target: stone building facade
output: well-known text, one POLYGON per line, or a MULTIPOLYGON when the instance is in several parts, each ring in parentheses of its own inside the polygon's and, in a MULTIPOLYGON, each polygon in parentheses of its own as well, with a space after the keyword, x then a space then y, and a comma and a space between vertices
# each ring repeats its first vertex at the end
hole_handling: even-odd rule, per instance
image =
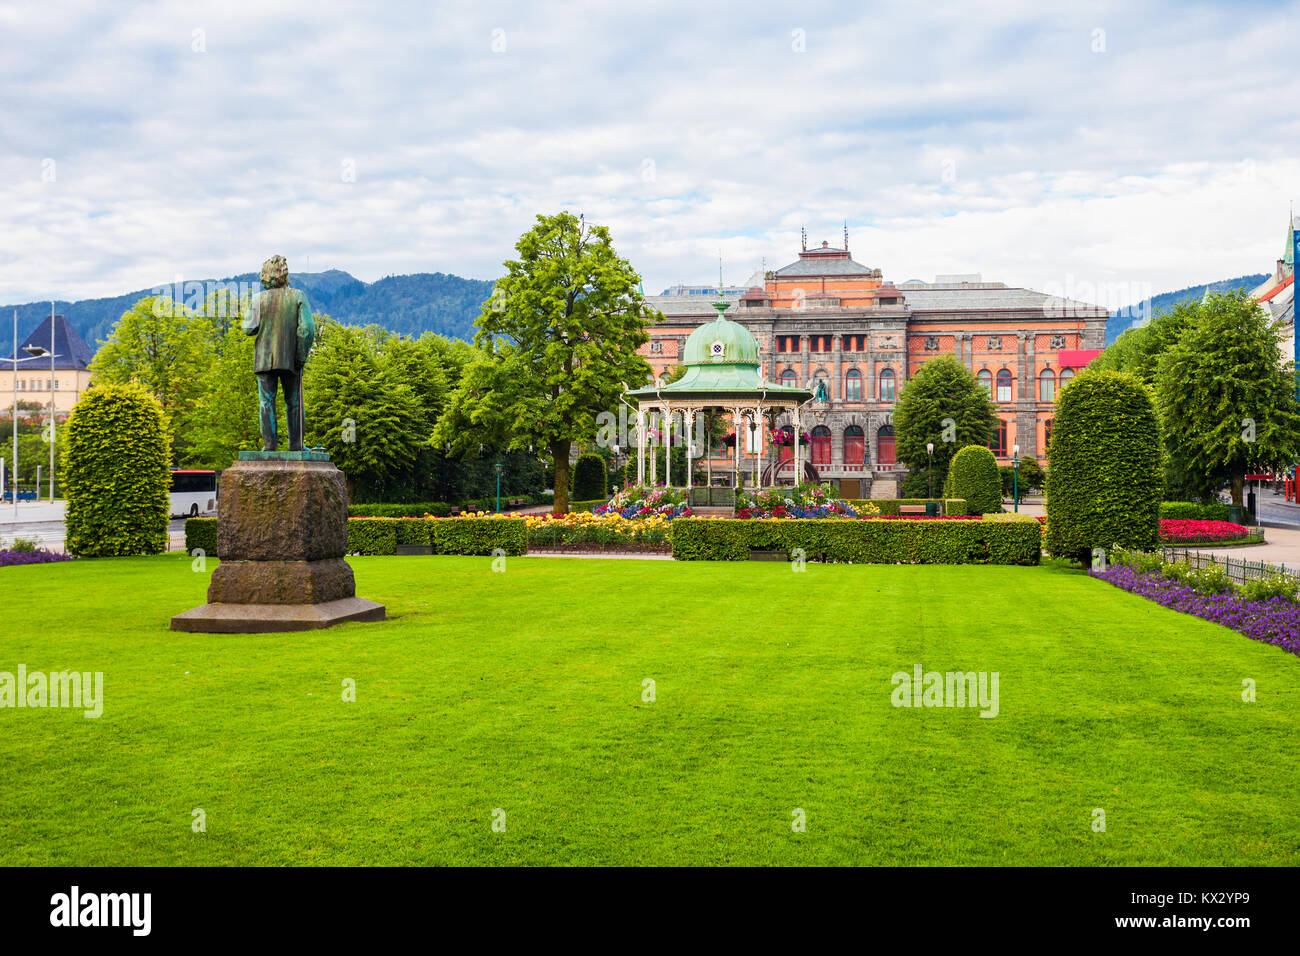
MULTIPOLYGON (((1009 463, 1016 444, 1021 453, 1044 461, 1058 389, 1097 355, 1104 344, 1106 309, 970 276, 941 276, 931 283, 912 281, 893 286, 878 270, 855 262, 847 249, 823 245, 801 251, 796 262, 753 279, 746 293, 721 297, 734 303, 726 316, 746 326, 759 341, 764 378, 772 383, 804 386, 818 396, 801 411, 801 423, 810 436, 809 457, 822 478, 836 482, 847 497, 895 497, 906 469, 895 461, 892 410, 902 388, 925 362, 942 355, 954 355, 991 391, 1001 424, 992 446, 1001 463, 1009 463)), ((678 364, 687 335, 715 315, 705 296, 647 296, 647 305, 665 315, 642 350, 657 380, 678 364)))

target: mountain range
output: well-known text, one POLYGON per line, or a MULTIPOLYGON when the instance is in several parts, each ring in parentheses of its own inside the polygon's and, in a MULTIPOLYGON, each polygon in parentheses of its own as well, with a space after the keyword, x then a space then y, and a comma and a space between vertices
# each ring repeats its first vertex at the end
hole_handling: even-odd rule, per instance
MULTIPOLYGON (((427 331, 471 341, 482 303, 489 298, 494 283, 442 273, 423 273, 389 276, 368 284, 340 269, 317 273, 293 273, 291 283, 306 292, 314 312, 325 313, 340 321, 353 325, 377 324, 401 334, 415 336, 427 331)), ((93 350, 109 335, 120 316, 140 299, 155 293, 151 288, 113 297, 54 303, 55 311, 64 315, 93 350)), ((1156 314, 1187 298, 1202 296, 1207 288, 1213 291, 1255 287, 1268 277, 1263 273, 1232 278, 1163 293, 1111 314, 1106 326, 1106 345, 1110 345, 1140 317, 1156 314)), ((6 339, 7 318, 18 309, 20 341, 50 313, 50 302, 0 306, 0 339, 6 339)), ((257 274, 249 273, 217 280, 199 280, 206 289, 222 283, 257 283, 257 274)))
MULTIPOLYGON (((490 297, 493 282, 440 273, 425 273, 389 276, 368 284, 340 269, 317 273, 292 273, 291 284, 305 291, 314 313, 325 313, 342 322, 355 325, 378 324, 401 334, 417 336, 426 331, 470 341, 482 303, 490 297)), ((54 303, 55 312, 63 314, 93 350, 108 337, 119 318, 139 300, 156 293, 152 288, 113 297, 54 303)), ((7 340, 13 310, 18 311, 20 341, 51 313, 49 301, 0 306, 0 341, 7 340)), ((224 283, 248 283, 257 288, 258 275, 249 273, 217 280, 198 280, 205 290, 224 283)))
POLYGON ((1269 275, 1261 273, 1226 279, 1156 295, 1137 304, 1117 311, 1110 316, 1107 322, 1105 344, 1110 346, 1119 335, 1128 330, 1137 319, 1154 316, 1189 298, 1200 299, 1207 290, 1214 292, 1225 292, 1240 288, 1251 289, 1262 283, 1269 275))

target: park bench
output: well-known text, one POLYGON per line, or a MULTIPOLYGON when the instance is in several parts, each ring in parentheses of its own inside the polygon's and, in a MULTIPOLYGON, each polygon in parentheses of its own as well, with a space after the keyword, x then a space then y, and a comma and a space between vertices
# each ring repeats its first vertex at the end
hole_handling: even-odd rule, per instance
POLYGON ((925 515, 927 512, 927 507, 924 505, 899 505, 899 515, 925 515))

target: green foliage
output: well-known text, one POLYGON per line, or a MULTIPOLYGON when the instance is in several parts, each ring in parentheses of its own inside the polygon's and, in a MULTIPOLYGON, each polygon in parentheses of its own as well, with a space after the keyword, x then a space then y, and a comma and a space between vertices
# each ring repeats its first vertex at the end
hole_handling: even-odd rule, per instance
POLYGON ((1289 465, 1300 450, 1300 420, 1295 401, 1295 375, 1292 362, 1283 360, 1274 324, 1248 293, 1240 291, 1230 294, 1211 294, 1205 302, 1188 306, 1189 322, 1177 340, 1160 358, 1156 375, 1157 394, 1172 468, 1187 477, 1187 487, 1197 490, 1203 499, 1230 482, 1234 504, 1241 505, 1244 474, 1289 465))
POLYGON ((572 494, 574 498, 590 500, 599 498, 603 501, 608 498, 610 481, 608 475, 605 459, 599 455, 586 453, 579 457, 574 468, 572 494))
POLYGON ((522 518, 470 518, 431 519, 429 523, 434 554, 477 555, 489 555, 498 550, 511 557, 527 554, 528 538, 527 521, 522 518))
POLYGON ((965 366, 952 356, 944 356, 926 362, 917 370, 900 394, 891 418, 896 430, 896 452, 898 460, 915 469, 928 467, 931 459, 925 445, 932 442, 936 489, 942 488, 952 461, 962 447, 970 445, 988 445, 997 422, 994 406, 988 393, 965 366))
POLYGON ((1019 496, 1023 499, 1027 494, 1045 487, 1046 473, 1032 456, 1023 456, 1019 461, 1018 476, 1013 466, 999 466, 1002 494, 1004 498, 1011 498, 1018 487, 1019 496))
POLYGON ((1198 297, 1180 302, 1154 316, 1147 326, 1129 329, 1089 365, 1090 371, 1110 371, 1131 373, 1147 386, 1155 386, 1160 358, 1176 344, 1186 329, 1197 321, 1200 305, 1198 297))
POLYGON ((974 444, 960 448, 952 460, 943 492, 945 498, 960 498, 966 501, 969 514, 978 515, 1001 511, 1001 482, 995 457, 990 449, 983 445, 974 444))
POLYGON ((387 334, 375 329, 360 329, 322 320, 318 325, 317 342, 304 376, 304 398, 308 446, 323 446, 348 479, 350 495, 359 481, 381 493, 412 468, 429 429, 427 419, 411 384, 401 379, 394 369, 381 360, 380 344, 387 334))
POLYGON ((790 519, 772 520, 719 520, 680 518, 673 520, 671 538, 675 560, 746 560, 751 550, 791 552, 800 548, 809 559, 821 556, 830 562, 889 564, 954 564, 977 563, 1038 565, 1041 551, 1041 533, 1036 523, 998 523, 978 521, 921 521, 790 519))
POLYGON ((872 505, 877 507, 882 516, 897 516, 900 512, 900 506, 907 505, 912 506, 925 505, 932 500, 939 505, 939 514, 946 516, 962 516, 966 514, 967 503, 961 499, 946 499, 903 498, 899 499, 852 499, 847 502, 856 509, 872 505))
POLYGON ((1214 502, 1204 503, 1175 501, 1173 502, 1161 502, 1159 509, 1159 515, 1160 519, 1228 521, 1229 516, 1229 506, 1221 502, 1214 502))
POLYGON ((168 298, 151 296, 141 299, 122 315, 108 339, 102 343, 90 366, 96 384, 121 384, 132 382, 140 384, 158 401, 167 417, 172 447, 180 460, 188 448, 182 433, 182 424, 191 412, 205 382, 205 372, 210 362, 212 324, 168 298))
POLYGON ((364 555, 395 555, 397 541, 396 534, 396 523, 405 519, 391 518, 350 518, 347 522, 347 550, 349 554, 364 555))
POLYGON ((1280 573, 1261 578, 1250 580, 1240 587, 1240 594, 1243 599, 1249 601, 1265 601, 1281 598, 1295 602, 1300 591, 1300 580, 1290 575, 1280 573))
POLYGON ((606 498, 581 501, 570 501, 570 512, 574 512, 591 511, 606 504, 610 499, 606 498))
POLYGON ((66 522, 66 548, 81 556, 113 556, 162 553, 168 543, 170 435, 167 418, 157 400, 139 383, 122 384, 96 384, 77 402, 66 427, 67 443, 62 464, 67 501, 66 522))
POLYGON ((217 517, 196 517, 186 519, 184 527, 185 533, 185 546, 187 553, 192 554, 196 549, 202 550, 205 555, 217 556, 217 517))
POLYGON ((420 518, 429 515, 436 517, 448 517, 451 513, 451 504, 444 502, 420 502, 411 504, 399 503, 351 504, 348 509, 348 517, 420 518))
POLYGON ((1063 391, 1059 399, 1050 451, 1047 487, 1047 549, 1051 554, 1087 562, 1092 549, 1121 547, 1149 550, 1158 544, 1158 512, 1163 488, 1160 470, 1160 428, 1149 390, 1134 376, 1122 373, 1088 370, 1063 391))
POLYGON ((636 385, 648 380, 650 368, 636 350, 648 340, 646 324, 658 316, 645 308, 636 271, 615 253, 607 227, 589 225, 565 211, 552 217, 537 216, 537 224, 515 244, 519 257, 504 263, 508 274, 498 281, 479 318, 475 341, 483 353, 469 364, 432 436, 435 446, 445 444, 464 454, 476 443, 502 442, 515 449, 531 446, 549 451, 555 470, 555 510, 567 511, 570 496, 568 458, 572 442, 596 433, 596 415, 615 407, 626 383, 636 385))

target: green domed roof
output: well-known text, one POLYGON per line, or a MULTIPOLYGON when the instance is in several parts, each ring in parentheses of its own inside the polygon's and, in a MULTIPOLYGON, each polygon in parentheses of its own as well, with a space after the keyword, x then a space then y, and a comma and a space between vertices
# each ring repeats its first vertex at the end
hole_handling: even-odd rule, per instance
POLYGON ((739 365, 758 366, 760 362, 758 342, 750 331, 743 326, 720 315, 717 319, 699 326, 688 337, 684 346, 682 360, 685 365, 739 365))

